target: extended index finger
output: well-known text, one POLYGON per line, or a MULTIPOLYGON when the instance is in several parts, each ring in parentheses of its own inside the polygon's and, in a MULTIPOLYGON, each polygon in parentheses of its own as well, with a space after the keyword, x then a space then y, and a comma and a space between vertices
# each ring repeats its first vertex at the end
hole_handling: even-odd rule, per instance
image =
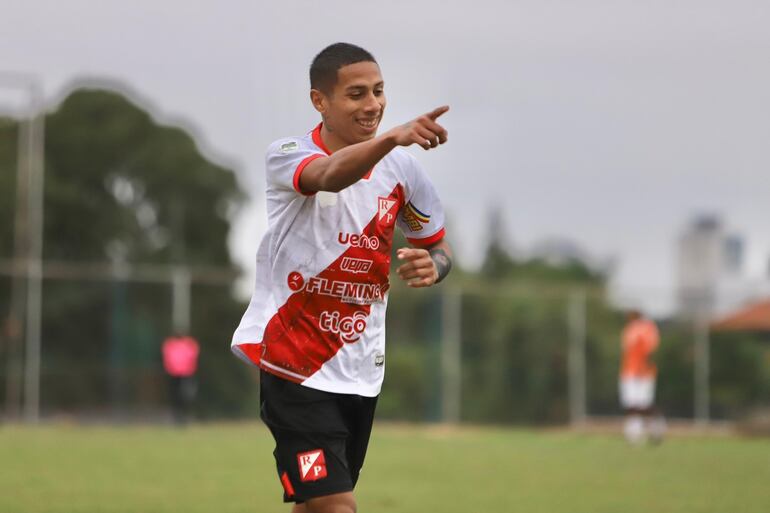
POLYGON ((448 105, 444 105, 435 109, 429 113, 428 112, 427 117, 434 121, 440 116, 447 112, 449 110, 449 106, 448 105))

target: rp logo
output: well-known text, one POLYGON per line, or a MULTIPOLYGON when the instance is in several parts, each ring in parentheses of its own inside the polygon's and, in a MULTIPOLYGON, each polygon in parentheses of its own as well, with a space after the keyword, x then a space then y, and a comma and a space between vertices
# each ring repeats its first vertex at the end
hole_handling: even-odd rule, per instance
POLYGON ((306 452, 297 454, 298 465, 300 472, 300 477, 302 482, 316 481, 323 478, 327 477, 327 472, 324 453, 322 449, 318 449, 306 452))
POLYGON ((389 226, 393 224, 397 211, 397 201, 389 198, 382 197, 378 197, 378 221, 386 226, 389 226))

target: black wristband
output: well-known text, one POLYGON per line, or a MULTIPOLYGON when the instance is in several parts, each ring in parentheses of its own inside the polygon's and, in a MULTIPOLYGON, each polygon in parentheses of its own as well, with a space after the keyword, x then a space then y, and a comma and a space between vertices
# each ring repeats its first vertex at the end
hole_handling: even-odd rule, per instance
POLYGON ((436 267, 438 273, 438 277, 435 283, 441 282, 449 273, 452 267, 452 261, 444 250, 439 248, 429 250, 429 253, 436 267))

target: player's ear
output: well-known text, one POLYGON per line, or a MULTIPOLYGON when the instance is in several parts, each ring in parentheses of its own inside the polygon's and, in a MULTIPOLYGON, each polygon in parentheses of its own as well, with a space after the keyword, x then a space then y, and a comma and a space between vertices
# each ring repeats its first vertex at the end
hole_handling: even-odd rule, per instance
POLYGON ((322 114, 326 112, 328 104, 328 100, 325 94, 319 90, 315 89, 310 89, 310 96, 311 102, 317 111, 322 114))

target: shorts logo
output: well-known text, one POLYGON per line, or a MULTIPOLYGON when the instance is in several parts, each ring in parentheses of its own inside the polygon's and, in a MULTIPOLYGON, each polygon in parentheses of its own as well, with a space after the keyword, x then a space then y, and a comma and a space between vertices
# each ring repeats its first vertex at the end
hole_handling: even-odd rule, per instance
POLYGON ((404 209, 402 216, 403 220, 407 225, 411 231, 415 232, 423 230, 423 224, 426 224, 430 222, 430 215, 424 214, 409 201, 404 209))
POLYGON ((352 247, 376 250, 380 248, 380 241, 378 237, 374 236, 368 236, 364 234, 352 234, 339 232, 338 237, 339 244, 348 244, 352 247))
POLYGON ((387 226, 393 224, 397 210, 397 201, 389 198, 382 197, 378 197, 378 221, 385 224, 387 226))
POLYGON ((312 451, 297 454, 298 465, 300 472, 300 477, 302 482, 308 482, 315 481, 327 477, 327 471, 323 449, 317 449, 312 451))
POLYGON ((377 354, 375 357, 375 365, 376 367, 380 367, 384 366, 385 356, 384 354, 377 354))
POLYGON ((351 316, 341 317, 338 311, 323 311, 319 317, 319 326, 321 330, 339 335, 339 338, 345 343, 352 343, 357 341, 365 330, 367 325, 366 316, 363 312, 356 312, 351 316))
POLYGON ((373 263, 371 260, 361 259, 349 257, 344 257, 340 265, 340 269, 354 274, 361 273, 367 273, 370 269, 373 263))

